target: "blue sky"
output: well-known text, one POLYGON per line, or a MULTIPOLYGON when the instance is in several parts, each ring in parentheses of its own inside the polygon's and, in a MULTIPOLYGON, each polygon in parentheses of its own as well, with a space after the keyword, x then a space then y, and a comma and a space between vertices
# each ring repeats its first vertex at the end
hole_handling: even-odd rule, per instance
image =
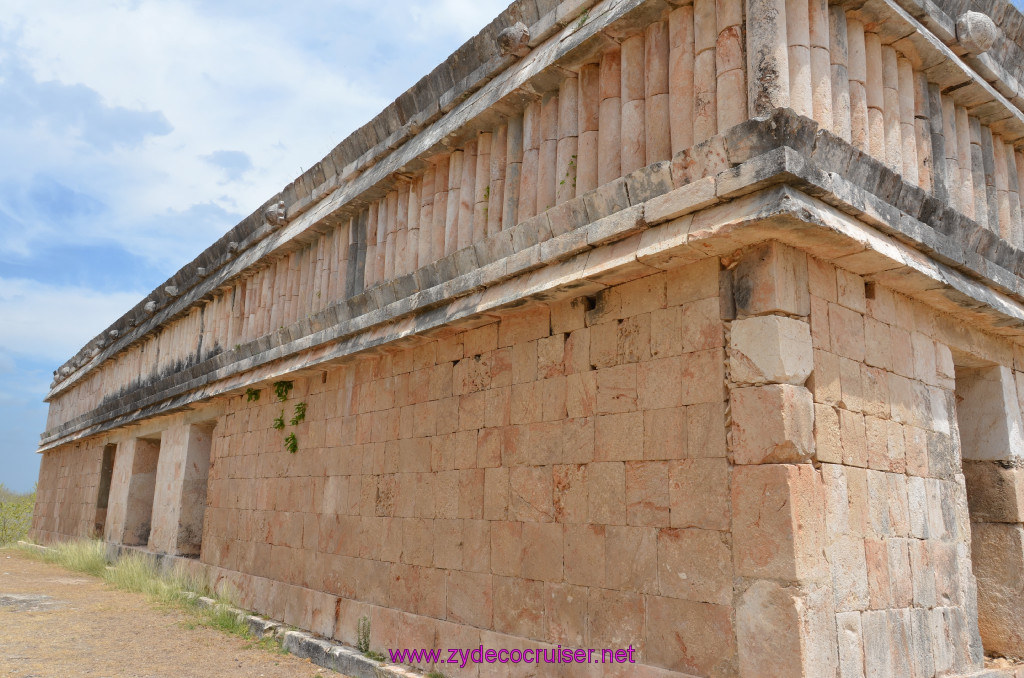
POLYGON ((46 421, 45 395, 54 369, 123 312, 419 79, 506 6, 508 0, 344 0, 339 2, 279 1, 93 0, 87 3, 40 0, 4 0, 0 20, 0 279, 0 482, 16 490, 31 490, 38 473, 37 441, 46 421))

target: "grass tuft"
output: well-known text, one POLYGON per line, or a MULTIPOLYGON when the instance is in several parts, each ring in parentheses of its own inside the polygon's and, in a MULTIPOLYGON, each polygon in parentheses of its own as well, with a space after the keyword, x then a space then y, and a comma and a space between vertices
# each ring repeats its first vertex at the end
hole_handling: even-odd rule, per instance
POLYGON ((44 551, 38 551, 34 549, 23 549, 27 554, 45 562, 59 565, 73 571, 100 577, 104 576, 107 565, 105 548, 101 542, 95 541, 67 541, 54 546, 44 551))

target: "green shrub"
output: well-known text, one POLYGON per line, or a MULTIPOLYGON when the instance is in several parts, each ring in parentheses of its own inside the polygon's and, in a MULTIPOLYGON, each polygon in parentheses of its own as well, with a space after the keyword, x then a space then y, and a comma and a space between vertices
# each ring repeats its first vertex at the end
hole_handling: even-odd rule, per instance
POLYGON ((5 486, 0 482, 0 547, 25 539, 31 526, 36 497, 35 492, 28 494, 17 494, 7 490, 5 486))

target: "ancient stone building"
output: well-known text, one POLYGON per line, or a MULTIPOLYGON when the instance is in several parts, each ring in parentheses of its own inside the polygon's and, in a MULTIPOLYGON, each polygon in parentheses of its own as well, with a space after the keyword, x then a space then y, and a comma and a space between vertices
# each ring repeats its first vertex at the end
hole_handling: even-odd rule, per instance
POLYGON ((184 557, 247 608, 352 644, 360 616, 371 618, 372 648, 636 648, 638 665, 437 667, 449 675, 714 676, 974 676, 983 671, 983 654, 1024 656, 1024 217, 1024 17, 1003 0, 517 0, 481 33, 61 366, 50 393, 34 537, 43 543, 96 533, 106 541, 184 557))

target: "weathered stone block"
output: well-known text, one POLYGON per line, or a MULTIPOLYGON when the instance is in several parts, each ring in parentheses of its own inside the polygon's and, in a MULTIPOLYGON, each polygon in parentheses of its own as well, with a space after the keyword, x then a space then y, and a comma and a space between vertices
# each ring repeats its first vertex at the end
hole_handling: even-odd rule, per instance
POLYGON ((814 408, 810 391, 802 387, 782 384, 732 389, 731 397, 733 424, 733 462, 739 464, 785 463, 805 461, 814 454, 814 408))
POLYGON ((771 581, 762 580, 754 582, 741 596, 736 611, 736 627, 740 675, 782 677, 832 676, 836 671, 836 650, 835 617, 828 588, 811 586, 801 587, 771 581))
POLYGON ((1021 469, 1005 467, 996 462, 978 462, 964 461, 963 466, 971 519, 975 522, 1010 523, 1024 523, 1024 474, 1021 469))
POLYGON ((807 255, 773 240, 746 250, 733 271, 734 284, 733 288, 737 314, 741 317, 745 316, 778 313, 806 316, 810 314, 810 297, 808 289, 807 255))
POLYGON ((733 382, 754 384, 771 383, 803 385, 813 368, 813 353, 809 323, 782 316, 761 316, 737 320, 732 323, 730 341, 730 376, 733 382))
POLYGON ((661 595, 724 605, 731 605, 732 597, 733 566, 729 540, 726 534, 718 531, 694 529, 665 529, 658 532, 658 569, 659 590, 661 595))
MULTIPOLYGON (((736 674, 736 644, 730 607, 664 597, 650 596, 647 600, 647 620, 645 640, 645 659, 655 665, 690 674, 713 676, 728 676, 736 674)), ((607 613, 612 617, 621 615, 619 609, 608 609, 607 613)), ((594 608, 590 607, 592 619, 594 608)))
POLYGON ((864 676, 864 643, 860 612, 845 612, 836 615, 838 635, 838 650, 839 676, 864 676))
POLYGON ((670 519, 672 527, 693 527, 713 530, 728 531, 731 519, 730 498, 730 465, 725 458, 708 458, 704 459, 685 459, 669 464, 669 488, 671 507, 670 519))
POLYGON ((842 612, 867 609, 869 603, 868 570, 863 539, 850 535, 842 535, 829 545, 825 553, 831 568, 836 610, 842 612))
POLYGON ((732 480, 732 519, 734 558, 738 575, 794 582, 820 580, 827 575, 822 555, 825 537, 825 515, 822 483, 819 473, 809 464, 769 464, 736 467, 732 480))
POLYGON ((958 403, 956 407, 964 460, 1010 460, 1020 458, 1024 453, 1024 427, 1012 372, 1006 367, 994 366, 982 368, 957 370, 956 380, 958 403))

